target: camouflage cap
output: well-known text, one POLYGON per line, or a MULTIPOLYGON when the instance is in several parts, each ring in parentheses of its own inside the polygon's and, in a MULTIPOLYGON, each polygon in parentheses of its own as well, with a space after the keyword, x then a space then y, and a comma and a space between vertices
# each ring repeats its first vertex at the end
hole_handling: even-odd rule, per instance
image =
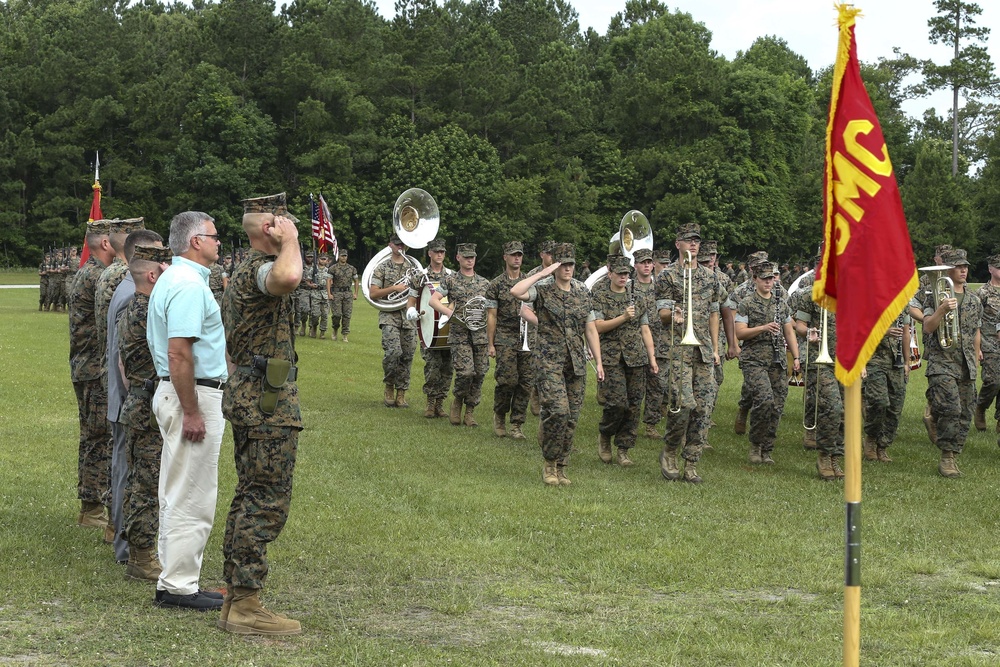
POLYGON ((768 253, 765 251, 758 251, 751 254, 747 259, 746 265, 753 269, 759 264, 768 260, 768 253))
POLYGON ((134 251, 132 258, 132 262, 141 261, 147 261, 159 263, 170 263, 173 256, 171 249, 167 247, 144 245, 136 245, 134 251))
POLYGON ((456 250, 457 254, 463 257, 477 257, 476 247, 476 243, 461 243, 456 245, 456 250))
POLYGON ((565 264, 575 264, 575 248, 573 244, 569 243, 558 243, 560 244, 555 244, 551 251, 553 257, 553 261, 565 264))
POLYGON ((544 253, 551 254, 556 244, 554 240, 545 240, 540 243, 538 249, 538 253, 544 253))
POLYGON ((262 197, 252 198, 242 200, 244 207, 244 214, 253 213, 268 213, 278 216, 286 217, 298 224, 298 219, 291 215, 288 210, 285 191, 277 194, 262 197))
POLYGON ((119 221, 124 229, 124 233, 129 234, 135 231, 146 229, 144 223, 144 217, 139 217, 119 221))
POLYGON ((89 221, 87 224, 87 234, 107 235, 111 233, 111 226, 114 221, 107 219, 100 219, 102 220, 89 221))
POLYGON ((994 254, 987 258, 987 262, 990 267, 1000 268, 1000 254, 994 254))
POLYGON ((392 233, 389 238, 389 243, 397 245, 403 245, 403 244, 400 238, 396 233, 392 233))
POLYGON ((667 248, 663 248, 655 250, 655 258, 662 263, 668 263, 672 260, 672 255, 671 251, 667 248))
POLYGON ((948 244, 937 245, 934 252, 935 256, 940 256, 944 253, 952 249, 952 246, 948 244))
POLYGON ((633 258, 636 263, 653 259, 653 253, 651 249, 646 248, 642 248, 634 252, 633 258))
POLYGON ((610 265, 619 257, 623 256, 621 252, 617 252, 606 255, 606 265, 610 265))
POLYGON ((700 226, 698 223, 686 223, 678 226, 676 236, 676 240, 682 240, 701 239, 700 226))
POLYGON ((523 254, 523 243, 520 241, 510 241, 505 243, 503 247, 503 254, 507 255, 518 254, 523 254))
POLYGON ((765 261, 756 265, 755 270, 756 277, 763 278, 775 275, 777 272, 778 268, 775 263, 765 261))
POLYGON ((699 252, 699 256, 706 255, 718 254, 718 242, 715 240, 703 240, 700 246, 699 252))
POLYGON ((428 243, 427 248, 428 251, 446 251, 446 241, 442 238, 434 238, 428 243))
POLYGON ((306 251, 303 256, 307 259, 313 259, 315 254, 311 251, 306 251))
POLYGON ((970 264, 967 258, 967 252, 963 249, 952 248, 941 253, 941 258, 944 264, 955 267, 962 266, 969 266, 970 264))
POLYGON ((623 256, 616 256, 610 264, 609 269, 609 273, 620 274, 627 274, 631 272, 631 265, 628 259, 623 256))

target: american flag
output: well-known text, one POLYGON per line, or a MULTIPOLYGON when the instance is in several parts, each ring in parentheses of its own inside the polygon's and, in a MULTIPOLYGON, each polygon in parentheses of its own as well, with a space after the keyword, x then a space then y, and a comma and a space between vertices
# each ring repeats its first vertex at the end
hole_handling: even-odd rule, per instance
POLYGON ((312 237, 316 242, 319 253, 331 252, 336 259, 338 253, 338 244, 332 226, 330 210, 321 194, 317 202, 310 194, 312 213, 312 237))

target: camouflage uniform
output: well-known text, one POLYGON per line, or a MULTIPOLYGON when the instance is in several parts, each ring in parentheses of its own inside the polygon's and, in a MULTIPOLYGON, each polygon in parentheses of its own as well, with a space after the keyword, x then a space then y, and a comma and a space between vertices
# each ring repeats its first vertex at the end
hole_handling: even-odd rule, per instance
MULTIPOLYGON (((474 407, 480 403, 482 385, 489 366, 488 345, 487 334, 485 326, 475 331, 470 330, 455 316, 450 321, 448 343, 451 349, 451 358, 455 376, 453 393, 465 406, 474 407)), ((449 308, 453 309, 455 314, 461 316, 466 303, 475 296, 484 296, 489 283, 487 279, 477 274, 470 277, 465 276, 458 272, 453 272, 441 280, 438 291, 449 298, 449 308)))
MULTIPOLYGON (((905 399, 907 379, 904 368, 896 365, 902 341, 886 334, 880 342, 866 366, 866 377, 862 383, 865 423, 865 435, 876 443, 877 449, 887 449, 895 439, 905 399)), ((904 310, 894 325, 909 326, 910 318, 904 310)))
POLYGON ((520 307, 522 302, 510 293, 511 287, 527 277, 522 275, 512 280, 505 271, 490 282, 486 290, 487 308, 496 309, 496 324, 494 333, 495 369, 494 413, 504 419, 510 413, 510 423, 519 427, 525 423, 530 391, 535 382, 533 356, 529 346, 529 351, 522 351, 524 341, 521 331, 520 307))
MULTIPOLYGON (((747 278, 744 282, 738 285, 731 290, 728 297, 723 305, 735 311, 738 309, 738 304, 754 293, 756 288, 753 278, 747 278)), ((738 404, 739 409, 749 413, 753 403, 753 398, 747 386, 744 377, 744 382, 741 388, 740 398, 738 404)), ((788 293, 782 286, 775 284, 772 289, 772 295, 779 296, 781 300, 787 303, 788 297, 788 293)))
POLYGON ((68 310, 69 297, 72 286, 74 280, 80 264, 79 255, 70 255, 66 261, 64 269, 64 275, 59 277, 65 282, 63 288, 65 304, 68 310))
POLYGON ((39 278, 39 311, 49 310, 49 283, 50 279, 48 262, 49 263, 48 255, 45 254, 42 261, 39 266, 38 270, 39 278))
POLYGON ((224 289, 224 282, 225 272, 221 264, 217 261, 210 266, 210 274, 208 284, 217 303, 221 308, 224 289))
POLYGON ((123 503, 125 536, 130 545, 139 549, 150 549, 154 547, 159 527, 158 494, 160 460, 163 442, 159 429, 151 426, 152 411, 151 407, 152 395, 157 377, 146 338, 149 296, 137 292, 118 320, 120 357, 130 386, 122 407, 120 421, 125 427, 127 467, 126 489, 123 503))
POLYGON ((645 372, 646 376, 644 396, 645 405, 643 413, 642 422, 648 427, 654 428, 661 420, 663 416, 662 411, 664 393, 669 367, 669 331, 664 327, 655 307, 655 277, 651 282, 645 284, 635 281, 633 284, 637 294, 641 294, 651 302, 652 309, 648 316, 648 322, 653 340, 655 357, 657 361, 658 372, 654 373, 651 366, 647 363, 645 372))
MULTIPOLYGON (((672 382, 664 391, 668 405, 681 407, 677 413, 668 412, 664 442, 667 449, 678 449, 683 442, 682 458, 696 464, 700 459, 711 423, 711 408, 714 404, 717 391, 714 370, 714 355, 710 330, 710 319, 712 314, 718 315, 722 298, 721 287, 713 272, 704 267, 697 266, 692 269, 691 281, 693 330, 701 346, 679 345, 685 325, 674 325, 675 338, 670 348, 669 369, 672 382)), ((684 277, 683 262, 677 262, 656 278, 656 307, 660 314, 672 317, 673 308, 687 303, 687 297, 683 290, 684 277)))
POLYGON ((303 281, 307 280, 315 286, 311 288, 310 316, 309 325, 312 330, 318 328, 324 335, 328 327, 328 316, 327 283, 329 276, 327 268, 317 265, 314 271, 304 272, 303 281))
POLYGON ((982 305, 981 352, 983 357, 981 365, 982 383, 977 399, 977 407, 984 415, 996 402, 999 406, 994 412, 994 419, 1000 419, 1000 403, 996 400, 1000 392, 1000 333, 1000 287, 994 286, 987 282, 976 293, 982 305))
MULTIPOLYGON (((937 445, 942 451, 960 454, 964 446, 969 429, 976 398, 976 382, 977 362, 974 349, 974 340, 982 322, 983 308, 977 295, 967 289, 964 293, 955 295, 959 300, 958 314, 960 335, 952 347, 945 349, 941 348, 938 335, 939 330, 925 336, 925 346, 926 374, 928 386, 926 394, 937 429, 937 445)), ((925 320, 935 312, 933 293, 925 291, 923 305, 925 320)))
POLYGON ((334 337, 341 328, 344 337, 349 336, 354 299, 353 287, 358 278, 357 270, 350 264, 341 265, 338 261, 327 270, 332 281, 331 290, 330 313, 333 332, 334 337))
MULTIPOLYGON (((752 399, 750 415, 749 439, 752 445, 760 447, 762 455, 773 451, 779 423, 788 391, 786 372, 787 363, 783 336, 775 337, 766 333, 762 333, 749 340, 744 340, 739 360, 744 376, 744 385, 752 399)), ((744 323, 750 328, 758 327, 771 322, 790 323, 791 319, 787 303, 774 293, 766 300, 754 291, 740 302, 737 309, 736 321, 744 323)))
MULTIPOLYGON (((422 389, 423 393, 430 399, 446 399, 452 383, 453 372, 451 347, 444 347, 428 348, 421 345, 421 355, 424 362, 424 383, 422 389)), ((451 273, 450 269, 444 268, 439 272, 428 271, 427 277, 430 282, 440 283, 443 278, 451 273)), ((420 294, 417 290, 411 288, 410 294, 419 298, 420 294)))
MULTIPOLYGON (((99 278, 95 290, 95 306, 96 328, 98 340, 104 343, 107 339, 107 318, 110 302, 115 290, 124 278, 128 268, 124 261, 116 257, 109 266, 104 269, 99 278)), ((102 346, 100 358, 102 369, 103 382, 107 383, 107 368, 106 349, 102 346)))
POLYGON ((69 314, 70 358, 71 375, 78 403, 80 430, 78 469, 78 496, 81 501, 108 505, 110 501, 110 469, 112 445, 107 419, 107 391, 102 381, 102 351, 106 345, 98 337, 95 316, 95 297, 98 279, 105 267, 92 255, 76 275, 70 295, 69 314))
MULTIPOLYGON (((416 332, 415 323, 406 319, 401 311, 379 311, 379 325, 382 336, 384 383, 404 391, 409 389, 411 367, 416 345, 416 332)), ((371 279, 371 284, 381 288, 392 286, 405 274, 411 265, 406 261, 395 265, 390 255, 374 269, 371 279)))
POLYGON ((259 406, 263 380, 254 363, 255 356, 295 363, 293 309, 291 296, 274 297, 264 292, 263 284, 274 257, 253 248, 234 272, 222 308, 228 352, 237 368, 226 385, 223 396, 223 413, 233 427, 235 459, 238 481, 227 519, 224 541, 224 578, 231 591, 235 587, 263 589, 268 570, 266 555, 267 545, 278 537, 288 517, 299 430, 303 429, 294 374, 278 391, 277 404, 273 414, 265 414, 259 406))
POLYGON ((610 330, 600 334, 601 357, 605 376, 603 393, 605 401, 599 428, 601 434, 614 438, 614 446, 624 450, 635 446, 640 411, 644 395, 649 361, 641 333, 643 326, 649 326, 650 317, 658 317, 654 311, 654 302, 649 294, 638 290, 633 291, 634 281, 621 293, 615 293, 610 288, 592 296, 592 308, 595 321, 615 319, 623 314, 635 295, 635 317, 610 330))
MULTIPOLYGON (((307 282, 311 276, 312 268, 312 264, 303 263, 303 278, 299 285, 292 294, 292 297, 295 310, 295 316, 294 323, 297 328, 301 327, 301 332, 303 335, 311 313, 311 300, 313 292, 308 286, 307 282)), ((311 254, 306 257, 312 258, 311 254)))
MULTIPOLYGON (((840 457, 844 455, 844 414, 843 389, 835 375, 835 364, 817 364, 813 361, 818 357, 822 343, 822 338, 815 342, 806 342, 806 348, 800 347, 801 363, 806 372, 804 389, 805 393, 804 411, 806 424, 815 420, 816 443, 819 450, 831 456, 840 457), (817 382, 819 401, 818 409, 816 404, 817 382)), ((811 279, 806 279, 790 299, 789 308, 796 320, 806 323, 808 327, 822 329, 823 309, 812 300, 811 279)), ((836 339, 836 315, 828 312, 826 316, 827 322, 827 346, 831 357, 835 359, 836 339)))
POLYGON ((555 462, 563 468, 567 463, 585 394, 587 367, 585 344, 586 323, 593 320, 591 296, 583 282, 572 280, 568 292, 560 289, 550 275, 529 288, 528 299, 534 303, 534 310, 538 318, 537 338, 533 352, 536 384, 541 405, 540 442, 543 456, 547 462, 555 462))

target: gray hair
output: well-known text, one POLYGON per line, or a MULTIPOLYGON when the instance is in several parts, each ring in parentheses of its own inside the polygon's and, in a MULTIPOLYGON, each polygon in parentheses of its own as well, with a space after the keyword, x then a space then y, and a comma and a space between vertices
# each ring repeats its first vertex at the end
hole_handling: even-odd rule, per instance
POLYGON ((197 211, 187 211, 176 215, 171 221, 169 237, 169 246, 175 255, 181 255, 189 250, 191 237, 203 232, 206 222, 214 222, 213 218, 206 213, 197 211))

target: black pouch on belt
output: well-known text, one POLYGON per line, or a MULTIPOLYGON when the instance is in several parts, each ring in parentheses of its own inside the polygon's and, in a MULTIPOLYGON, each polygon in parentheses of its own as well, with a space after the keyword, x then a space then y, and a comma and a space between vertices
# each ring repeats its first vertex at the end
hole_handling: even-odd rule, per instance
POLYGON ((276 359, 266 359, 262 357, 254 357, 254 365, 257 369, 262 367, 262 394, 259 401, 259 406, 262 412, 267 415, 272 415, 276 408, 280 388, 288 381, 291 365, 291 361, 276 359))

